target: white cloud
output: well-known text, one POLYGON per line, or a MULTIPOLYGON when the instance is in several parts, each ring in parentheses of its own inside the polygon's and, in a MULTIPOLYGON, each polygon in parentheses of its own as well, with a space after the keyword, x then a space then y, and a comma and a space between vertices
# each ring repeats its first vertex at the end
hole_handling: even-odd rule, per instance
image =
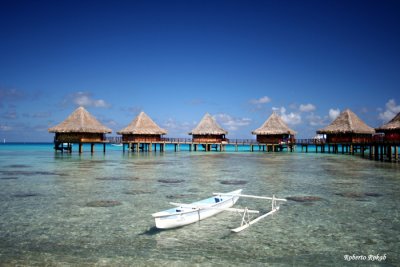
POLYGON ((108 108, 112 106, 104 100, 102 99, 95 99, 93 98, 91 93, 89 92, 76 92, 66 97, 62 102, 63 106, 68 106, 71 102, 76 105, 79 106, 89 107, 108 108))
POLYGON ((170 118, 160 125, 160 126, 168 131, 168 135, 174 137, 187 137, 187 135, 196 125, 195 121, 191 123, 187 122, 180 122, 175 120, 175 119, 170 118))
POLYGON ((213 115, 214 119, 215 119, 229 130, 235 131, 236 130, 241 127, 249 125, 251 123, 251 119, 249 118, 235 118, 227 114, 222 113, 220 114, 216 114, 214 117, 213 115))
POLYGON ((400 105, 396 105, 396 103, 394 99, 390 99, 385 105, 386 109, 384 112, 379 113, 379 119, 380 119, 385 122, 389 121, 390 120, 400 112, 400 105))
POLYGON ((25 98, 27 96, 23 92, 17 89, 13 88, 6 88, 0 87, 0 108, 1 108, 6 104, 14 103, 25 98))
POLYGON ((254 99, 250 100, 250 103, 258 105, 263 104, 265 104, 271 102, 271 100, 268 96, 264 96, 258 99, 254 99))
POLYGON ((1 117, 5 119, 9 119, 13 120, 17 118, 17 112, 14 110, 10 110, 12 111, 9 111, 3 114, 2 115, 1 117))
POLYGON ((329 109, 329 117, 332 121, 338 117, 340 113, 340 109, 336 108, 338 109, 334 109, 333 108, 329 109))
POLYGON ((9 126, 5 125, 0 125, 0 131, 4 131, 5 132, 13 130, 13 128, 9 126))
POLYGON ((271 99, 267 96, 263 96, 263 97, 256 99, 252 99, 248 102, 254 107, 251 107, 255 110, 259 110, 263 109, 263 108, 267 103, 271 102, 271 99))
POLYGON ((73 97, 73 99, 74 103, 80 106, 82 106, 89 107, 89 106, 105 108, 110 107, 110 105, 103 100, 101 99, 93 99, 90 93, 86 92, 77 92, 73 97))
POLYGON ((288 124, 295 125, 300 124, 302 121, 301 115, 299 113, 289 112, 291 113, 286 113, 286 109, 285 107, 281 107, 279 108, 273 107, 272 109, 280 115, 284 122, 288 124))
POLYGON ((320 126, 325 124, 325 119, 318 115, 316 115, 313 113, 312 113, 306 117, 308 121, 311 126, 320 126))
POLYGON ((310 104, 301 104, 299 108, 299 111, 304 112, 311 112, 317 109, 316 108, 313 104, 308 103, 310 104))

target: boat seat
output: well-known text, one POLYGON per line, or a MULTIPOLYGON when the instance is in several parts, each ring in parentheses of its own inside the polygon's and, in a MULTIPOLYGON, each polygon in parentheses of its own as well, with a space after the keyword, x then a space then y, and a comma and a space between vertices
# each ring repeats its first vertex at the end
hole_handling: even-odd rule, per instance
POLYGON ((215 197, 217 198, 214 198, 216 203, 220 202, 221 200, 222 199, 215 197))

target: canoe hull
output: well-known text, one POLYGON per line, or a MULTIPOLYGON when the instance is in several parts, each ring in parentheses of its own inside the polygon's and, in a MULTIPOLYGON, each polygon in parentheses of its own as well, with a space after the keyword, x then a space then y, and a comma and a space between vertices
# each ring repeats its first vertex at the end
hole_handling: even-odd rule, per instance
MULTIPOLYGON (((193 207, 179 207, 160 212, 153 214, 155 221, 156 227, 160 229, 169 229, 179 227, 193 223, 208 218, 217 214, 223 211, 224 209, 232 207, 238 200, 240 198, 237 196, 218 196, 216 197, 210 198, 190 204, 193 207), (200 208, 194 208, 194 206, 198 206, 200 208)), ((241 190, 231 191, 230 193, 235 194, 240 194, 241 190)))

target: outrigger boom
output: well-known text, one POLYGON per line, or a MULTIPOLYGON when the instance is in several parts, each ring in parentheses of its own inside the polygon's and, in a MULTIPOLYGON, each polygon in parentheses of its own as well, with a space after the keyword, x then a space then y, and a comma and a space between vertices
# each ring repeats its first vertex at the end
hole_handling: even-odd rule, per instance
POLYGON ((258 199, 272 200, 271 209, 272 207, 271 211, 256 218, 252 220, 251 220, 249 215, 250 211, 246 207, 243 211, 241 226, 233 229, 231 229, 231 231, 237 233, 247 228, 251 225, 268 216, 273 214, 274 213, 279 210, 279 206, 276 205, 276 201, 282 201, 286 202, 288 200, 284 199, 278 198, 275 198, 274 194, 272 197, 268 197, 252 195, 239 194, 219 193, 212 193, 215 195, 226 195, 238 197, 244 197, 258 199))

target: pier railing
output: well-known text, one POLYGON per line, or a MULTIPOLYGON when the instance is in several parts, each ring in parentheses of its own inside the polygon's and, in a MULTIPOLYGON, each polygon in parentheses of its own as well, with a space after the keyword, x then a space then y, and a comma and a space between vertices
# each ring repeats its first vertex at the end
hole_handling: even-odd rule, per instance
MULTIPOLYGON (((200 142, 193 142, 193 138, 162 138, 158 141, 149 138, 149 139, 144 138, 137 142, 150 143, 160 143, 183 144, 195 144, 200 142)), ((308 139, 297 139, 291 144, 302 145, 324 145, 335 144, 337 143, 328 143, 326 139, 319 139, 312 138, 308 139)), ((225 139, 221 144, 238 145, 266 145, 258 142, 254 139, 225 139)), ((378 139, 374 139, 369 142, 352 142, 352 144, 359 145, 399 145, 399 141, 378 139)), ((115 136, 113 137, 107 137, 107 139, 110 143, 121 144, 122 142, 122 137, 115 136)), ((287 145, 291 143, 288 141, 286 142, 281 142, 281 145, 287 145)), ((346 144, 342 142, 337 144, 346 144)))
POLYGON ((329 142, 328 143, 326 139, 296 139, 295 144, 298 145, 327 145, 344 144, 365 145, 399 145, 399 141, 393 140, 375 139, 362 141, 344 142, 329 142))
MULTIPOLYGON (((153 139, 142 138, 137 142, 144 143, 162 143, 183 144, 190 144, 203 143, 201 142, 194 142, 192 138, 170 138, 164 137, 166 138, 160 138, 162 139, 156 141, 153 139)), ((224 144, 235 145, 255 145, 262 144, 253 139, 225 139, 220 143, 224 144)), ((123 142, 122 137, 115 136, 113 137, 107 137, 107 140, 111 143, 120 144, 123 142)), ((220 142, 216 142, 214 143, 218 143, 220 142)), ((283 143, 281 144, 285 144, 287 143, 283 143)), ((212 143, 214 142, 209 142, 212 143)))
POLYGON ((237 145, 251 145, 253 144, 254 145, 259 143, 254 139, 227 139, 226 143, 228 144, 237 145))
POLYGON ((315 139, 296 139, 295 142, 296 145, 307 145, 326 144, 326 139, 317 139, 313 138, 315 139))

